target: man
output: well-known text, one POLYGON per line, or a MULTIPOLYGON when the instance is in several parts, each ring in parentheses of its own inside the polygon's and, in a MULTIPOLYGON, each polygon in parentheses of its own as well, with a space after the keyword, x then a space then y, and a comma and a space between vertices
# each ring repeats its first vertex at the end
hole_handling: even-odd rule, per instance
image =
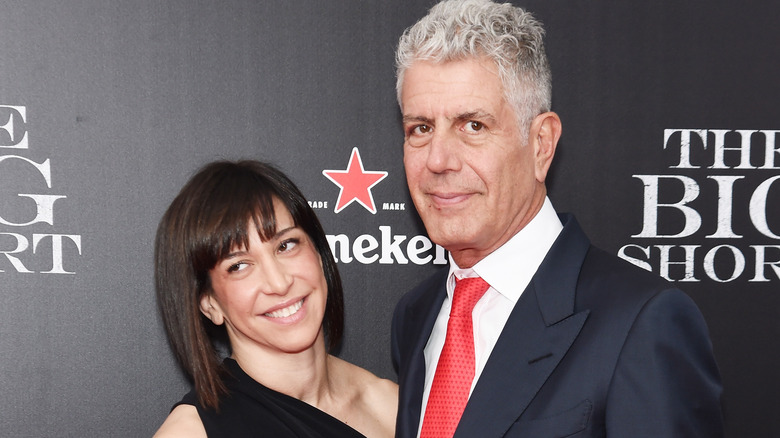
POLYGON ((397 52, 397 88, 405 135, 404 162, 410 194, 432 240, 449 251, 450 265, 401 298, 393 317, 392 357, 399 376, 400 396, 396 436, 405 437, 457 436, 462 437, 717 437, 723 434, 719 399, 722 390, 705 323, 694 303, 683 293, 657 277, 591 246, 572 215, 557 215, 546 195, 545 181, 561 132, 561 120, 550 109, 551 77, 542 42, 543 28, 523 9, 476 0, 442 2, 402 35, 397 52))

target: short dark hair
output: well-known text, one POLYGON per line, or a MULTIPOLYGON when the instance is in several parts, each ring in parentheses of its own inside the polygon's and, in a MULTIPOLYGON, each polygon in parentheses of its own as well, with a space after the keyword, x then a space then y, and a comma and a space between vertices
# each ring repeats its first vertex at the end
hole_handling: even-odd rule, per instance
POLYGON ((219 161, 206 164, 184 186, 161 218, 155 241, 155 281, 158 304, 171 346, 181 366, 192 379, 200 402, 203 406, 218 409, 219 399, 226 391, 220 377, 222 370, 219 344, 227 339, 224 326, 216 326, 200 312, 200 297, 212 293, 209 271, 235 247, 248 246, 251 219, 262 240, 268 240, 276 231, 273 201, 277 199, 288 209, 296 225, 308 235, 319 253, 328 289, 328 294, 323 323, 329 351, 338 346, 343 332, 343 293, 341 280, 325 234, 317 217, 300 191, 284 173, 267 163, 247 160, 237 162, 219 161))

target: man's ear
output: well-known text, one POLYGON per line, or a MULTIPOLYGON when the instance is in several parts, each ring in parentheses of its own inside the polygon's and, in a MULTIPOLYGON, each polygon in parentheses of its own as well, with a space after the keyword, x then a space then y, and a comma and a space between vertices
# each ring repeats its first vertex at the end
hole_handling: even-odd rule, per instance
POLYGON ((208 318, 216 325, 220 325, 224 323, 224 316, 219 305, 216 301, 211 294, 202 294, 200 301, 200 309, 203 314, 208 318))
POLYGON ((531 124, 529 132, 529 139, 534 149, 535 173, 536 178, 539 182, 544 183, 555 153, 557 145, 562 133, 562 125, 559 116, 553 112, 545 112, 535 117, 531 124))

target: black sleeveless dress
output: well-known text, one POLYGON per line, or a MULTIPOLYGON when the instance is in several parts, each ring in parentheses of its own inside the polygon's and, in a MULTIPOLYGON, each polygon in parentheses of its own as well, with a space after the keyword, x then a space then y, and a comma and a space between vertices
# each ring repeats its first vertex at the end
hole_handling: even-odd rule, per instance
POLYGON ((221 398, 219 414, 209 409, 204 409, 198 402, 194 390, 187 394, 178 404, 186 404, 195 406, 204 425, 209 438, 232 437, 346 437, 365 438, 363 435, 334 417, 306 403, 263 386, 247 375, 233 359, 227 358, 223 365, 229 374, 223 379, 229 394, 221 398))

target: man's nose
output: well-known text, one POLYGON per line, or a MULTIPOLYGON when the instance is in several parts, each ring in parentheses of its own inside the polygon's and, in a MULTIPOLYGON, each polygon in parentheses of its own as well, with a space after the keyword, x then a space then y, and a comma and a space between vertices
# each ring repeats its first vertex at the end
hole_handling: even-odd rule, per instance
POLYGON ((456 136, 452 133, 446 130, 435 131, 430 141, 426 164, 427 168, 434 173, 443 173, 449 171, 456 171, 460 169, 459 142, 456 136))

